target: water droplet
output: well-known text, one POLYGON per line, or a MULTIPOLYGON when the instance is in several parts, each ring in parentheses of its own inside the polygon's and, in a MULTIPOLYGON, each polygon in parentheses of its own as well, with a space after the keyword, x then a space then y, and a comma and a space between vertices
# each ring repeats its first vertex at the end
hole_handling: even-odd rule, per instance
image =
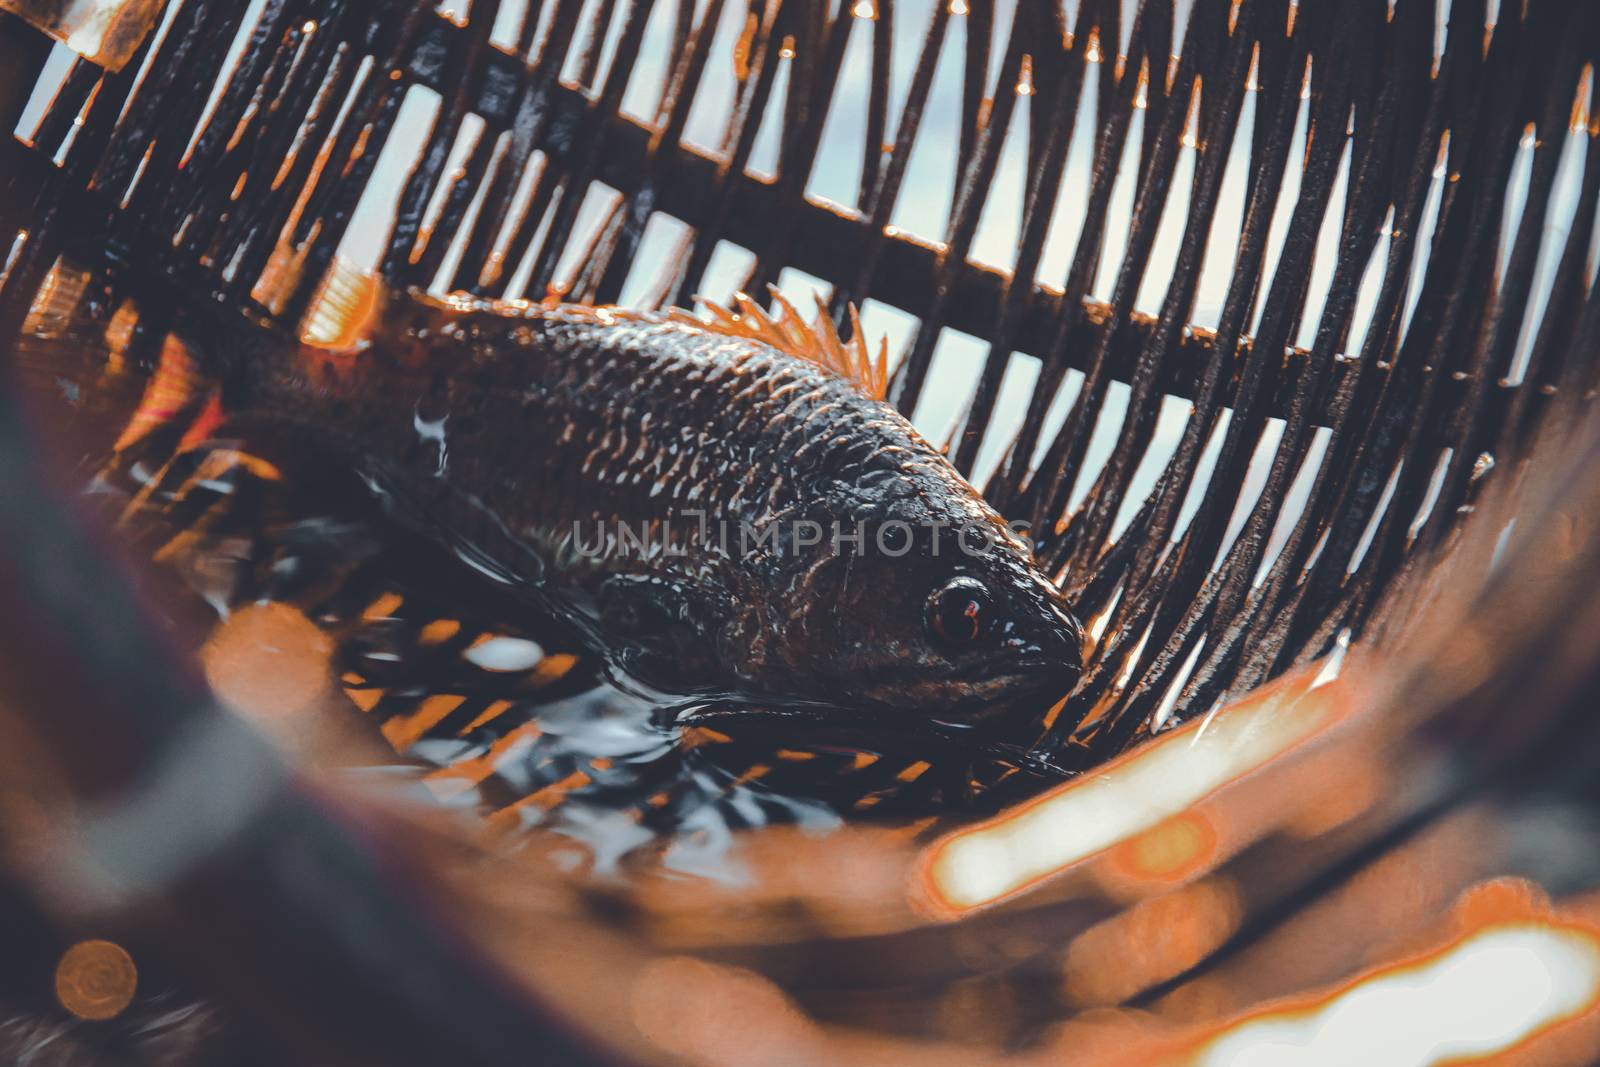
POLYGON ((475 665, 489 671, 505 672, 527 670, 537 665, 544 657, 544 650, 535 642, 526 639, 502 636, 482 638, 463 653, 464 658, 475 665))
POLYGON ((1023 54, 1016 89, 1018 95, 1031 96, 1034 92, 1031 55, 1023 54))

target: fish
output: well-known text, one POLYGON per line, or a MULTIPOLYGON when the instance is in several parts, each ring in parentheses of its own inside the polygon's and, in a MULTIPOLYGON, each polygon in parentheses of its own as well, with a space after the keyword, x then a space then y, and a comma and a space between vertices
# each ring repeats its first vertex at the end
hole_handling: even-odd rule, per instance
POLYGON ((1081 672, 1084 630, 1026 542, 886 398, 886 354, 869 357, 858 319, 846 345, 821 310, 812 325, 776 292, 771 313, 741 293, 728 308, 708 303, 703 317, 688 313, 394 292, 335 265, 295 339, 259 332, 168 340, 140 403, 114 446, 122 452, 179 421, 184 445, 225 426, 235 435, 262 426, 302 442, 323 462, 348 467, 394 519, 442 540, 474 577, 563 613, 624 672, 666 692, 771 698, 818 710, 805 720, 911 729, 928 722, 970 727, 993 723, 1066 697, 1081 672))

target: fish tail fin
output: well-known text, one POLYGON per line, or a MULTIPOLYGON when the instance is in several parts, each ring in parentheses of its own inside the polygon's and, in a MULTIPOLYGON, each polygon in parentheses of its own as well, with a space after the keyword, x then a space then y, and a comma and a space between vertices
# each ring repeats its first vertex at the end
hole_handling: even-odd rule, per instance
POLYGON ((363 346, 382 321, 388 301, 386 289, 377 275, 363 269, 337 255, 326 272, 301 322, 300 339, 305 345, 333 351, 349 351, 363 346))
POLYGON ((380 275, 335 255, 297 328, 300 345, 335 358, 354 356, 377 343, 401 350, 415 337, 442 326, 449 319, 461 314, 463 307, 451 298, 437 298, 417 289, 397 290, 390 287, 380 275))
MULTIPOLYGON (((388 301, 385 286, 375 273, 336 253, 325 270, 295 330, 301 343, 314 348, 332 352, 354 351, 364 347, 379 324, 388 301)), ((287 245, 279 244, 252 292, 253 298, 276 314, 282 313, 303 276, 304 252, 297 252, 287 245)))

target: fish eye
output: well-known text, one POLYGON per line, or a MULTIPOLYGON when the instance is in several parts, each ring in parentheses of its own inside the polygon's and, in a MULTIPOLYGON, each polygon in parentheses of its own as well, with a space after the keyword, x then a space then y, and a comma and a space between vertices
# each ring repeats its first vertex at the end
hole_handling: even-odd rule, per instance
POLYGON ((990 624, 993 611, 992 599, 988 590, 982 582, 975 578, 963 576, 951 580, 936 590, 930 597, 927 604, 927 624, 931 633, 945 645, 958 648, 971 645, 981 638, 990 624))

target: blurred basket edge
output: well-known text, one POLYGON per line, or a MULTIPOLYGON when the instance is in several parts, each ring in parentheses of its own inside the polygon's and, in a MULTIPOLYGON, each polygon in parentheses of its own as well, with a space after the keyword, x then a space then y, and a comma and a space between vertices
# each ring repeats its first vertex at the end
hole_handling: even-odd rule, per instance
MULTIPOLYGON (((203 944, 176 951, 185 974, 270 1031, 285 1051, 338 1049, 391 1062, 440 1062, 441 1049, 485 1062, 523 1062, 529 1042, 569 1047, 570 1062, 618 1062, 616 1053, 578 1035, 605 1022, 577 994, 659 975, 634 940, 610 944, 581 909, 563 915, 575 925, 554 941, 536 921, 550 917, 549 886, 528 902, 530 867, 453 861, 461 843, 320 790, 282 774, 269 745, 223 724, 205 691, 181 685, 185 667, 143 677, 155 657, 91 642, 104 627, 114 632, 138 607, 106 595, 119 584, 100 548, 46 524, 48 539, 7 537, 8 559, 33 568, 39 587, 57 594, 77 580, 102 618, 67 615, 77 687, 64 694, 50 667, 63 662, 37 612, 27 641, 11 626, 5 636, 7 779, 35 799, 21 810, 10 793, 4 806, 14 876, 68 924, 149 926, 149 893, 184 909, 171 932, 204 933, 203 944), (151 815, 150 794, 174 785, 241 802, 223 814, 163 818, 160 853, 181 858, 177 869, 117 847, 120 839, 152 840, 133 823, 151 815), (554 1000, 567 1014, 551 1015, 548 969, 587 929, 602 945, 581 980, 570 974, 554 1000), (42 675, 53 695, 49 730, 27 713, 42 675), (391 964, 439 978, 420 989, 395 988, 386 975, 391 964), (285 875, 310 860, 324 873, 313 885, 285 875), (141 680, 128 679, 118 653, 133 654, 141 680), (116 767, 108 774, 103 754, 114 734, 116 767), (119 697, 104 698, 108 675, 119 697)), ((1364 649, 1343 679, 1346 728, 1248 767, 1182 815, 1218 827, 1228 845, 1180 878, 1189 881, 1226 866, 1312 811, 1320 797, 1295 791, 1319 782, 1352 751, 1383 767, 1387 801, 1332 865, 1360 867, 1421 829, 1519 780, 1525 798, 1593 778, 1593 701, 1600 655, 1593 642, 1591 580, 1600 570, 1600 437, 1590 418, 1562 463, 1489 495, 1449 552, 1452 581, 1422 570, 1384 627, 1384 640, 1364 649), (1512 514, 1519 517, 1514 538, 1501 537, 1512 514)), ((1089 858, 1087 885, 1067 871, 1014 905, 1027 910, 1074 897, 1160 895, 1173 876, 1131 882, 1115 849, 1089 858)), ((1493 921, 1594 922, 1579 900, 1550 913, 1496 912, 1493 921)), ((918 856, 879 844, 874 863, 910 884, 918 856)), ((1109 913, 1093 910, 1050 933, 1065 940, 1109 913)), ((850 1062, 844 1047, 823 1044, 817 1062, 850 1062)), ((1130 1055, 1146 1046, 1125 1033, 1118 1048, 1130 1055)), ((1164 1049, 1175 1035, 1160 1030, 1143 1036, 1164 1049)), ((43 495, 25 500, 33 516, 52 499, 43 495)), ((1240 947, 1225 941, 1213 958, 1224 961, 1240 947)), ((11 574, 8 602, 22 604, 11 574)), ((1145 759, 1148 745, 1117 762, 1145 759)), ((141 960, 175 953, 168 944, 141 960)), ((788 861, 806 861, 790 843, 788 861)))

